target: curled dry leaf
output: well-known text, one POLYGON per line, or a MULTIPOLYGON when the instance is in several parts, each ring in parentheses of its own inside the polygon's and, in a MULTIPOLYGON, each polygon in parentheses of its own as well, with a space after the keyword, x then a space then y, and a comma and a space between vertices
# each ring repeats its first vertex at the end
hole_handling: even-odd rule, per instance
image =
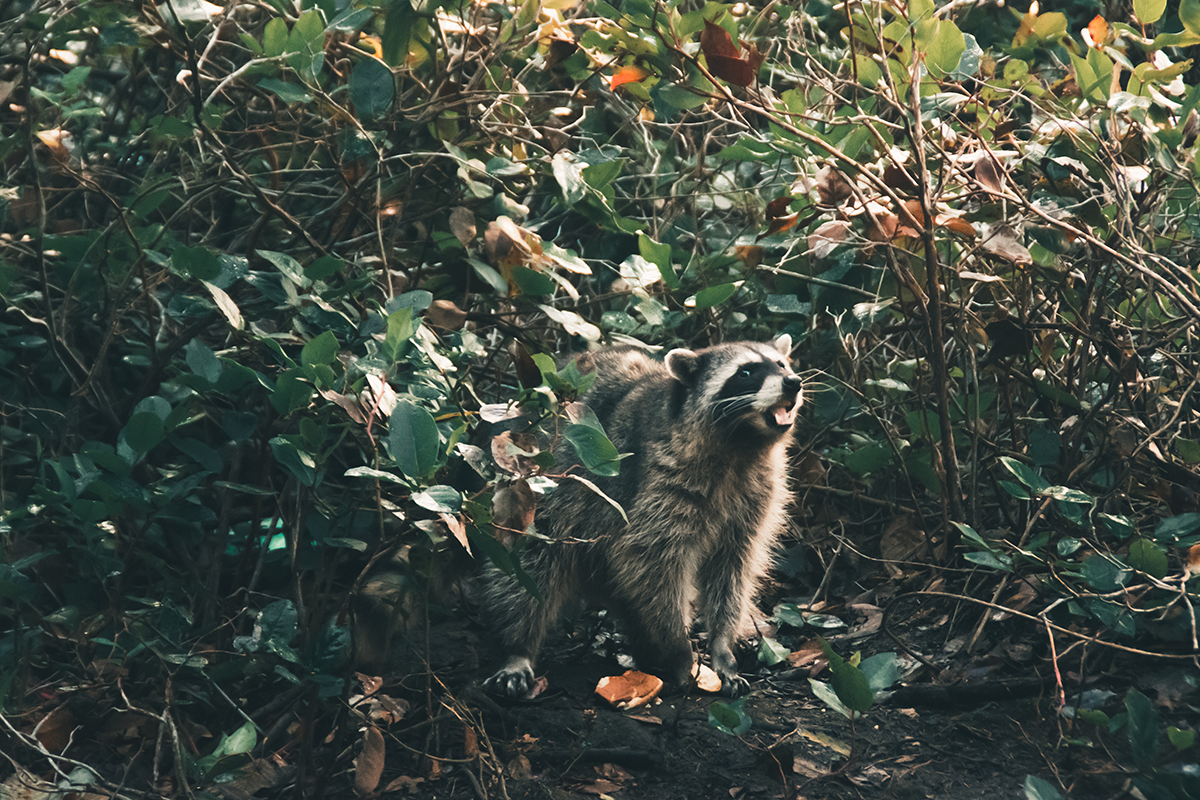
POLYGON ((454 209, 450 214, 449 223, 452 232, 465 248, 475 238, 477 231, 475 216, 470 209, 460 206, 454 209))
POLYGON ((630 669, 620 676, 610 676, 602 678, 597 685, 595 693, 615 707, 624 710, 638 708, 648 703, 656 697, 663 687, 663 681, 655 676, 630 669))
POLYGON ((1005 259, 1017 265, 1032 265, 1032 257, 1028 249, 1018 241, 1015 233, 1010 228, 998 228, 989 236, 984 239, 981 243, 982 248, 989 253, 1005 259))
POLYGON ((376 790, 383 771, 385 760, 385 743, 382 735, 378 729, 372 726, 367 726, 364 730, 361 752, 354 761, 355 771, 354 785, 356 793, 361 796, 372 794, 376 790))
POLYGON ((493 523, 499 538, 503 539, 521 535, 532 525, 535 517, 536 505, 533 493, 525 479, 519 477, 517 480, 503 484, 493 493, 492 508, 493 523))
POLYGON ((704 692, 711 693, 717 693, 721 690, 722 682, 717 673, 708 666, 703 664, 698 663, 693 666, 692 674, 697 688, 704 692))
POLYGON ((853 189, 842 173, 831 167, 825 166, 814 177, 816 190, 820 204, 827 206, 836 206, 853 196, 853 189))
POLYGON ((741 59, 741 53, 727 30, 705 19, 705 28, 701 35, 701 49, 707 61, 710 72, 718 78, 742 87, 748 86, 755 80, 758 69, 762 62, 762 55, 755 50, 748 54, 756 60, 757 64, 741 59))
POLYGON ((845 242, 848 237, 850 229, 850 223, 842 220, 836 220, 824 223, 808 236, 808 253, 813 255, 817 258, 827 258, 839 244, 845 242))
POLYGON ((467 318, 467 312, 463 310, 452 301, 443 299, 433 301, 423 317, 431 326, 451 330, 460 330, 464 325, 467 318))
POLYGON ((455 538, 462 546, 468 554, 472 554, 472 552, 466 532, 465 525, 461 515, 453 515, 442 512, 439 512, 439 517, 455 538))

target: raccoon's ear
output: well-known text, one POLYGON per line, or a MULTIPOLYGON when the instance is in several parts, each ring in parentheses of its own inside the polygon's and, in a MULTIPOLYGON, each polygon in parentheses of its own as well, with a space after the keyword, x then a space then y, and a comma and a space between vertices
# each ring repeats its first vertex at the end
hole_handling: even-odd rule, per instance
POLYGON ((792 347, 792 340, 790 334, 782 334, 774 340, 774 345, 778 352, 784 356, 789 358, 792 347))
POLYGON ((665 366, 672 377, 681 382, 688 382, 697 368, 699 361, 699 357, 694 351, 686 349, 674 349, 667 353, 665 360, 665 366))

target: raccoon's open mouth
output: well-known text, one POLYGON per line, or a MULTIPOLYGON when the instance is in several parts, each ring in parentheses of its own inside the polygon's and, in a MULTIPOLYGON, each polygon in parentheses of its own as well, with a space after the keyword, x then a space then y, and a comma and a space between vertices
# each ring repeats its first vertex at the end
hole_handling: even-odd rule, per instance
POLYGON ((788 428, 792 426, 795 420, 800 404, 795 402, 788 404, 781 404, 770 409, 766 413, 766 417, 769 425, 781 429, 788 428))

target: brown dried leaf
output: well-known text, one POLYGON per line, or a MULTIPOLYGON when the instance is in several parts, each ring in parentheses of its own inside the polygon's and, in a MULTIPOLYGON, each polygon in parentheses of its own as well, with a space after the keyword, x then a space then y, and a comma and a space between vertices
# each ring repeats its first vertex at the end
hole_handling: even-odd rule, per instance
POLYGON ((814 175, 815 187, 818 194, 819 204, 827 206, 837 206, 853 195, 853 190, 851 185, 846 179, 841 172, 831 167, 825 166, 814 175))
POLYGON ((836 220, 824 223, 808 236, 809 253, 818 258, 827 258, 838 245, 846 241, 850 230, 850 223, 842 220, 836 220))
POLYGON ((382 735, 378 729, 372 726, 367 726, 363 732, 362 750, 354 761, 355 773, 354 783, 356 793, 361 796, 372 794, 377 788, 385 763, 385 743, 382 735))
POLYGON ((467 536, 464 522, 461 515, 453 515, 442 512, 439 512, 439 517, 462 546, 468 554, 472 553, 470 545, 467 536))
POLYGON ((431 326, 449 330, 460 330, 464 325, 467 318, 467 313, 450 300, 440 299, 434 301, 426 311, 424 318, 431 326))
POLYGON ((602 678, 597 685, 595 693, 612 705, 623 710, 627 710, 640 707, 648 703, 656 697, 663 687, 663 681, 655 676, 630 669, 620 676, 610 676, 602 678))
POLYGON ((454 209, 450 214, 449 223, 451 231, 465 248, 476 237, 477 231, 475 216, 470 209, 460 206, 454 209))
POLYGON ((493 524, 500 539, 525 534, 535 519, 536 502, 532 491, 524 477, 498 487, 493 495, 492 508, 493 524))
POLYGON ((1005 259, 1017 265, 1029 265, 1033 263, 1030 251, 1018 241, 1014 232, 1008 228, 999 228, 993 234, 982 241, 981 245, 984 250, 992 254, 1005 259))
POLYGON ((974 178, 988 191, 999 193, 1003 192, 1003 179, 1004 171, 992 157, 988 155, 977 160, 974 166, 974 178))

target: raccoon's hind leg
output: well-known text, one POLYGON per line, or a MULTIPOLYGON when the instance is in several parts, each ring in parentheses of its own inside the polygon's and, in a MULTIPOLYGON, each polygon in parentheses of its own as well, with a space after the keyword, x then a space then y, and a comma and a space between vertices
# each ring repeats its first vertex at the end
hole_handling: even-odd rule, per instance
POLYGON ((689 551, 670 541, 656 541, 648 535, 640 536, 631 530, 612 555, 614 592, 614 601, 638 669, 657 673, 679 685, 687 685, 695 662, 689 634, 696 568, 689 551))
POLYGON ((487 585, 483 594, 484 612, 491 617, 508 656, 503 666, 484 682, 485 689, 496 694, 517 698, 527 696, 533 688, 536 680, 534 672, 536 658, 549 627, 559 619, 564 603, 577 594, 579 581, 575 556, 569 546, 551 543, 539 543, 528 548, 522 559, 522 566, 539 587, 541 598, 536 598, 513 578, 493 566, 487 567, 487 585))

